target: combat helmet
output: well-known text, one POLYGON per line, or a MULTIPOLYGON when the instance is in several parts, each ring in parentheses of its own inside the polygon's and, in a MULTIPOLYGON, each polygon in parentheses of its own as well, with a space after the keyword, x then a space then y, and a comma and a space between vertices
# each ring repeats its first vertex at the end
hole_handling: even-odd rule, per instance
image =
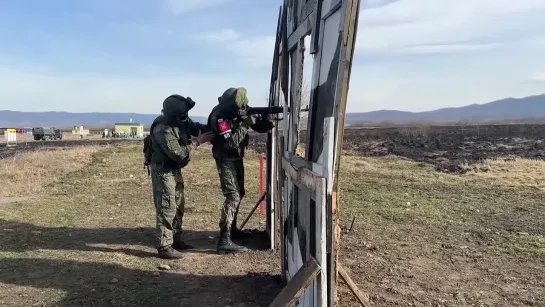
POLYGON ((231 107, 237 110, 246 110, 248 107, 248 103, 247 92, 246 88, 242 87, 236 88, 230 88, 225 91, 218 99, 219 104, 225 107, 231 107))
POLYGON ((163 103, 163 116, 169 121, 180 123, 186 122, 188 118, 188 112, 195 106, 195 102, 189 97, 187 98, 177 94, 173 94, 166 98, 163 103))

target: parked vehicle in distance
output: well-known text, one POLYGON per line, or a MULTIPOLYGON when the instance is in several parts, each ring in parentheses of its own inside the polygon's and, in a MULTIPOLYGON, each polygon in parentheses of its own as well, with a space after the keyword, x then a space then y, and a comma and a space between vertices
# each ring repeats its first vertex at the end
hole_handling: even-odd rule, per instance
POLYGON ((32 132, 34 140, 61 140, 63 139, 63 135, 61 130, 60 129, 56 129, 53 127, 33 127, 32 132))

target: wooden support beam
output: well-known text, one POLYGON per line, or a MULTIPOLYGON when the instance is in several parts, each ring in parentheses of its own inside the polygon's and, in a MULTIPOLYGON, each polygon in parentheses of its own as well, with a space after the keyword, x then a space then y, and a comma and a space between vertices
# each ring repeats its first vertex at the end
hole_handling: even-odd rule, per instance
POLYGON ((317 174, 306 168, 301 167, 297 169, 286 157, 282 157, 282 167, 292 180, 303 185, 311 190, 316 190, 316 182, 324 177, 317 174))
POLYGON ((331 244, 330 248, 331 254, 331 260, 328 266, 330 273, 329 277, 330 279, 330 284, 333 285, 330 294, 329 300, 335 307, 339 306, 337 291, 337 287, 339 278, 339 272, 338 267, 339 261, 340 245, 340 241, 341 231, 339 223, 339 201, 338 194, 335 189, 332 193, 331 203, 330 222, 329 228, 330 234, 328 234, 328 239, 331 244))
POLYGON ((294 49, 299 41, 312 32, 313 26, 316 16, 314 12, 311 12, 298 26, 289 36, 288 38, 287 47, 290 51, 294 49))
POLYGON ((322 8, 323 0, 318 0, 313 3, 314 5, 314 24, 313 28, 311 32, 312 33, 311 40, 311 46, 310 51, 309 53, 313 55, 318 53, 318 52, 320 48, 320 32, 322 17, 322 8))
POLYGON ((281 154, 284 149, 284 136, 280 134, 278 138, 277 158, 276 163, 278 178, 278 186, 276 192, 276 198, 278 202, 276 207, 279 213, 279 232, 280 246, 281 276, 283 281, 287 280, 288 261, 286 257, 286 243, 287 245, 285 224, 284 222, 286 219, 286 204, 283 200, 285 185, 286 174, 282 168, 282 163, 281 154))
POLYGON ((341 277, 346 283, 351 291, 358 299, 362 306, 366 307, 370 307, 371 306, 369 301, 367 297, 362 293, 356 284, 355 284, 346 271, 340 264, 337 264, 337 266, 339 273, 341 277))
POLYGON ((304 291, 312 282, 316 277, 321 270, 321 269, 316 260, 312 257, 297 271, 297 273, 293 277, 276 297, 273 301, 269 306, 272 307, 289 307, 294 306, 298 299, 303 295, 304 291))
POLYGON ((307 0, 306 3, 303 4, 301 8, 301 14, 299 14, 305 18, 309 16, 309 15, 315 11, 315 7, 318 0, 307 0))

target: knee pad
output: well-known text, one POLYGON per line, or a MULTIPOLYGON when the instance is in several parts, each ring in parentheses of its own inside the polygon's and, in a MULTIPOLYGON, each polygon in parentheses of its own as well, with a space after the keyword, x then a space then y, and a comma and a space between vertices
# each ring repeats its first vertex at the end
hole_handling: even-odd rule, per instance
POLYGON ((240 200, 241 199, 239 193, 237 192, 226 193, 226 200, 229 202, 238 203, 240 200))

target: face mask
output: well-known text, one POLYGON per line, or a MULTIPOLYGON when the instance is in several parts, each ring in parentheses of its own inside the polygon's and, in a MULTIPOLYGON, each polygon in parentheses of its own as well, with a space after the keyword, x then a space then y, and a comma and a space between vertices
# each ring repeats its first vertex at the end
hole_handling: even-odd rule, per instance
POLYGON ((188 118, 188 116, 186 112, 185 114, 179 115, 176 117, 177 122, 182 123, 183 123, 187 122, 188 118))

